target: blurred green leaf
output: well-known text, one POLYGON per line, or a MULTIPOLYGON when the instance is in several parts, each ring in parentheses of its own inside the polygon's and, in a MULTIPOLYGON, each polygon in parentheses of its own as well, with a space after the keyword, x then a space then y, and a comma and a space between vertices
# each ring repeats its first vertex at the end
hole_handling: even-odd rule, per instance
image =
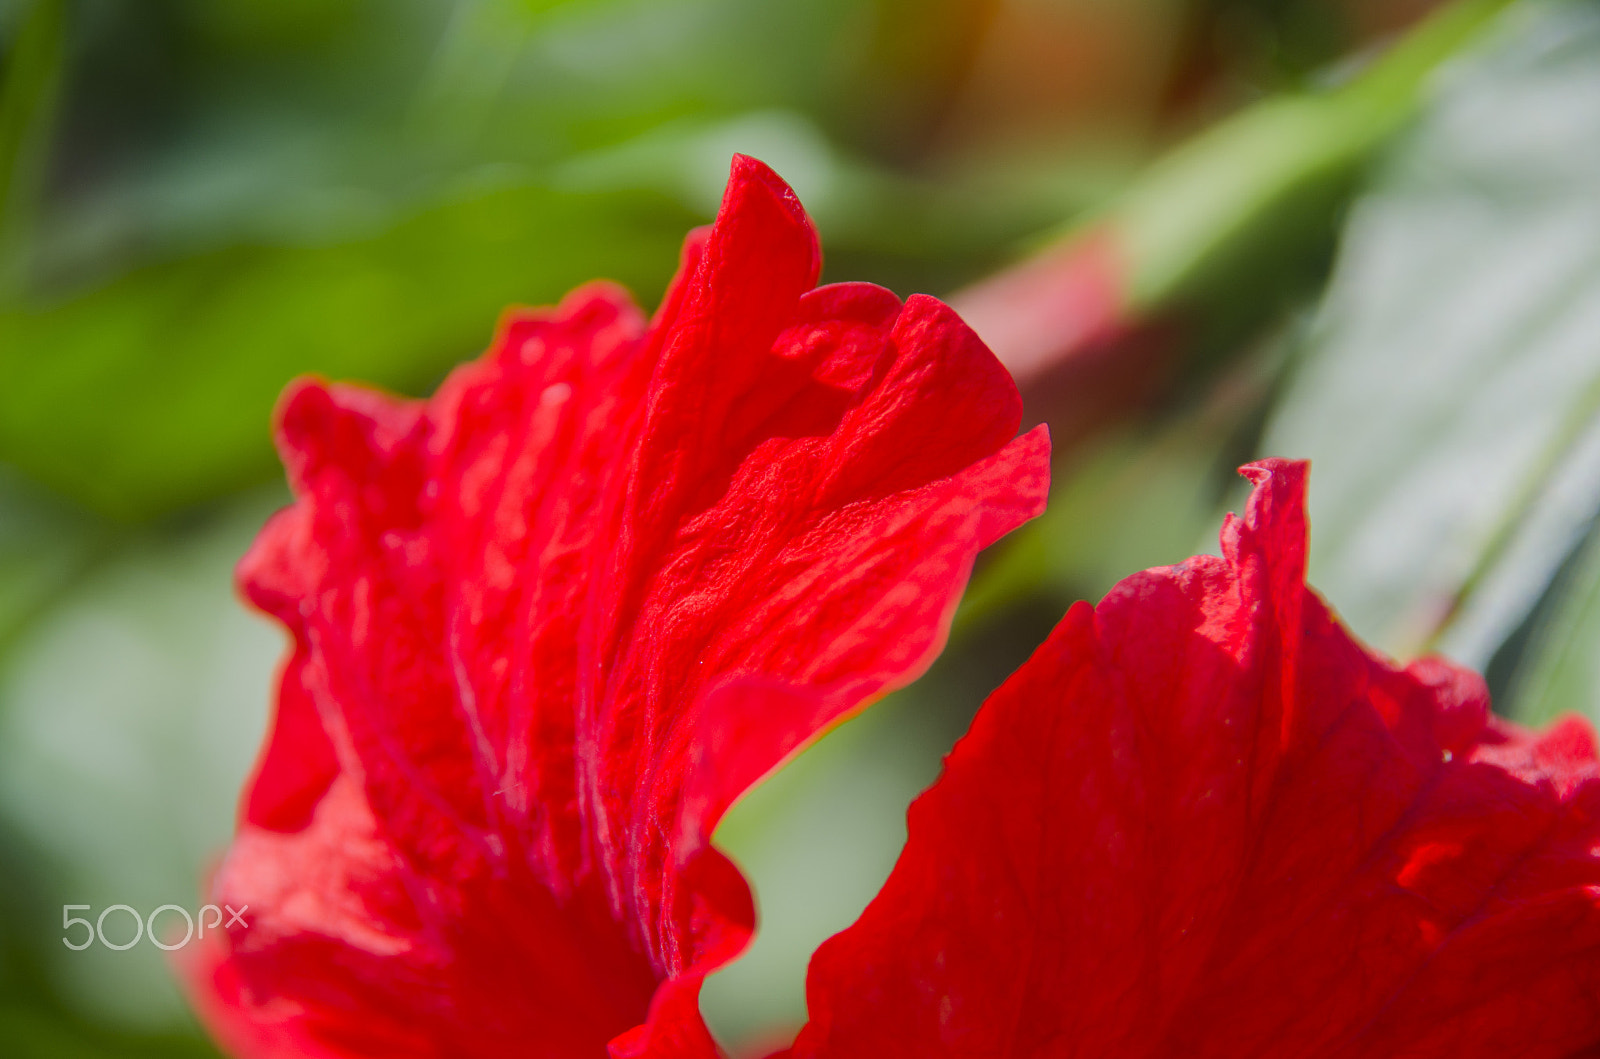
POLYGON ((742 867, 756 894, 760 919, 753 945, 733 965, 707 979, 702 1007, 717 1038, 736 1055, 749 1054, 758 1046, 788 1043, 760 1036, 796 1030, 805 1020, 804 977, 811 954, 823 940, 852 923, 884 882, 905 839, 905 806, 936 778, 940 758, 959 732, 938 724, 919 685, 872 707, 865 714, 836 729, 741 801, 718 828, 717 843, 742 867))
POLYGON ((215 1059, 219 1054, 204 1038, 194 1034, 131 1034, 105 1030, 49 1008, 0 1000, 0 1037, 8 1059, 215 1059))
POLYGON ((4 72, 0 79, 0 291, 7 290, 18 281, 18 259, 32 220, 47 155, 50 128, 56 107, 65 57, 66 17, 64 0, 34 0, 27 4, 13 39, 6 43, 4 72))
POLYGON ((1263 453, 1313 459, 1311 577, 1362 636, 1402 657, 1432 644, 1475 666, 1484 666, 1534 605, 1600 503, 1600 116, 1600 10, 1585 3, 1536 3, 1514 8, 1485 52, 1448 70, 1420 127, 1395 153, 1347 226, 1338 269, 1301 364, 1265 435, 1263 453))
POLYGON ((1592 718, 1600 717, 1600 534, 1592 531, 1564 565, 1562 571, 1520 631, 1524 636, 1507 688, 1508 711, 1525 723, 1542 724, 1567 711, 1579 710, 1592 718))
POLYGON ((952 296, 952 303, 1014 371, 1033 418, 1047 419, 1055 430, 1058 458, 1086 437, 1149 407, 1153 394, 1180 398, 1313 299, 1324 287, 1342 219, 1379 153, 1415 119, 1439 70, 1477 45, 1510 0, 1459 0, 1443 7, 1374 57, 1361 57, 1319 84, 1260 101, 1198 133, 1136 177, 1104 206, 1073 222, 1064 236, 1029 259, 952 296))
POLYGON ((1473 46, 1510 0, 1462 0, 1444 7, 1376 57, 1329 84, 1265 99, 1197 136, 1154 165, 1094 224, 1108 227, 1126 258, 1129 310, 1138 317, 1175 312, 1202 325, 1201 345, 1228 348, 1291 300, 1318 289, 1343 215, 1376 153, 1413 120, 1439 67, 1473 46))
POLYGON ((513 182, 464 190, 367 237, 327 245, 242 247, 143 269, 78 298, 0 311, 0 455, 37 479, 104 512, 124 519, 149 516, 261 478, 273 468, 267 429, 269 410, 285 382, 303 372, 357 378, 411 393, 428 387, 453 363, 485 347, 498 314, 510 303, 551 304, 569 289, 598 275, 628 284, 651 305, 675 264, 677 244, 696 218, 663 197, 628 192, 588 195, 513 182))
POLYGON ((110 527, 49 495, 8 468, 0 467, 0 658, 12 639, 106 551, 114 534, 110 527))
POLYGON ((1223 498, 1235 492, 1238 440, 1259 417, 1283 343, 1268 343, 1224 377, 1202 399, 1164 422, 1131 428, 1105 438, 1064 466, 1056 466, 1048 511, 1008 537, 976 575, 955 618, 958 633, 982 627, 1022 599, 1043 599, 1057 617, 1077 599, 1098 600, 1121 579, 1141 569, 1180 562, 1196 552, 1214 549, 1223 498))
POLYGON ((231 569, 269 512, 285 499, 281 490, 269 488, 162 532, 127 531, 115 551, 74 584, 11 645, 0 673, 0 854, 8 862, 0 879, 0 931, 22 967, 24 995, 59 998, 63 1014, 147 1035, 180 1031, 187 1021, 165 954, 146 942, 122 952, 100 946, 74 952, 61 945, 63 904, 128 905, 145 915, 170 902, 195 911, 204 873, 231 835, 235 800, 264 727, 273 671, 284 644, 282 633, 241 606, 231 588, 231 569))
MULTIPOLYGON (((0 461, 107 516, 139 520, 207 499, 273 472, 265 428, 273 399, 292 375, 311 370, 417 393, 488 341, 494 319, 508 303, 547 303, 594 276, 622 280, 649 306, 671 273, 683 232, 706 218, 733 150, 752 150, 794 165, 799 183, 824 185, 815 204, 838 263, 905 289, 938 289, 993 263, 1018 236, 1062 215, 1064 193, 972 194, 957 181, 907 179, 838 152, 823 121, 843 121, 827 104, 863 73, 850 41, 873 36, 878 0, 809 0, 770 8, 729 0, 411 0, 393 5, 164 1, 155 6, 118 0, 71 10, 72 77, 45 209, 25 254, 31 286, 0 304, 0 461)), ((937 19, 968 19, 972 2, 942 5, 937 19)))

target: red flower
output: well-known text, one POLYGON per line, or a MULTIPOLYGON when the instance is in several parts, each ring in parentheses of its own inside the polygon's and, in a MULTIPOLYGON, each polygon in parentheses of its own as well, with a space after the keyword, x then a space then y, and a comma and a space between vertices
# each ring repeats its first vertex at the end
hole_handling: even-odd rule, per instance
POLYGON ((701 979, 744 947, 754 920, 747 884, 708 838, 729 803, 828 724, 918 673, 937 651, 976 552, 1042 508, 1049 442, 1038 430, 1013 442, 1021 409, 1012 381, 957 317, 939 302, 854 283, 814 289, 820 261, 814 232, 789 188, 758 162, 738 159, 716 225, 688 239, 681 274, 649 327, 620 291, 601 285, 575 292, 556 310, 510 314, 486 358, 457 370, 429 402, 402 401, 360 389, 301 382, 283 400, 278 439, 298 500, 271 522, 239 569, 244 593, 293 633, 273 728, 244 800, 239 836, 214 878, 215 900, 249 912, 192 970, 201 1009, 226 1046, 242 1056, 506 1057, 711 1054, 696 1002, 701 979))
POLYGON ((1305 584, 1304 464, 1269 460, 1243 469, 1257 485, 1245 518, 1226 523, 1222 554, 1128 577, 1097 607, 1075 606, 1036 655, 988 701, 936 784, 912 806, 909 842, 884 889, 854 926, 822 945, 807 982, 812 1019, 791 1051, 794 1059, 985 1057, 1383 1059, 1572 1059, 1600 1054, 1600 773, 1590 728, 1573 719, 1537 736, 1489 718, 1483 681, 1438 659, 1399 668, 1357 644, 1305 584))

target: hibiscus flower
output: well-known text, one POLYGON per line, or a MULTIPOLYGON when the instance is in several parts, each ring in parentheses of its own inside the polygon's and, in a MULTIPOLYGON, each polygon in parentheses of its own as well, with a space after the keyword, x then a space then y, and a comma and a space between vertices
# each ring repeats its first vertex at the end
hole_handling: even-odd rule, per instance
POLYGON ((1096 607, 1078 603, 1034 656, 985 704, 937 783, 911 807, 908 842, 887 883, 857 923, 819 948, 808 975, 809 1019, 787 1059, 1069 1059, 1400 1059, 1564 1059, 1600 1055, 1600 767, 1590 726, 1573 718, 1537 735, 1490 717, 1482 679, 1437 658, 1399 667, 1357 643, 1305 583, 1304 464, 1271 459, 1242 469, 1257 484, 1244 518, 1225 523, 1221 553, 1128 577, 1096 607))
POLYGON ((223 1044, 239 1057, 561 1057, 713 1055, 696 1003, 702 978, 745 946, 755 918, 746 882, 709 839, 729 803, 828 725, 921 672, 939 649, 977 551, 1043 508, 1049 447, 1042 429, 1016 439, 1021 406, 1010 376, 947 306, 860 283, 815 288, 821 260, 814 231, 790 189, 758 162, 737 158, 716 224, 688 238, 680 274, 648 324, 620 290, 598 284, 573 293, 555 310, 511 312, 485 358, 457 370, 427 402, 312 381, 295 384, 280 405, 277 438, 297 500, 269 524, 238 570, 243 593, 292 634, 271 730, 243 800, 238 836, 213 878, 214 900, 247 912, 188 968, 201 1013, 223 1044))

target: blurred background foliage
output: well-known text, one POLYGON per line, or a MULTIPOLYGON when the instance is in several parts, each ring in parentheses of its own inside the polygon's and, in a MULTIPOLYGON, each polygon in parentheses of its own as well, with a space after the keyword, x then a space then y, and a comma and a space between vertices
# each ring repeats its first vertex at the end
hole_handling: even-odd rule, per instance
POLYGON ((280 636, 232 598, 230 567, 284 491, 267 436, 272 401, 292 376, 311 370, 419 394, 484 345, 505 305, 547 303, 596 275, 621 280, 652 306, 672 272, 681 235, 713 213, 732 151, 761 156, 793 183, 823 231, 828 277, 954 295, 1022 259, 1113 245, 1122 285, 1114 331, 1059 342, 1041 371, 1018 370, 1032 418, 1051 420, 1059 445, 1051 510, 985 558, 935 673, 828 736, 735 809, 720 836, 753 877, 765 924, 750 955, 707 986, 707 1015, 736 1053, 779 1039, 802 1017, 804 961, 819 940, 850 922, 884 878, 903 838, 903 812, 987 692, 1022 660, 1074 598, 1096 598, 1124 574, 1211 547, 1222 511, 1242 495, 1231 469, 1260 453, 1313 457, 1313 580, 1364 638, 1401 657, 1436 648, 1487 670, 1499 710, 1531 721, 1600 704, 1600 8, 1582 0, 772 0, 0 0, 0 1052, 22 1056, 208 1055, 155 948, 68 950, 60 943, 62 904, 196 907, 202 873, 229 836, 235 795, 260 738, 280 636))

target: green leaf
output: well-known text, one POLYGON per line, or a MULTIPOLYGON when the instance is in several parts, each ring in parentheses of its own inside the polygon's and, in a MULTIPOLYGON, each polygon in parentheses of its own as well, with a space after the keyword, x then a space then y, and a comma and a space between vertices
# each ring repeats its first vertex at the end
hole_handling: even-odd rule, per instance
POLYGON ((8 1059, 218 1059, 219 1053, 203 1038, 194 1034, 131 1034, 106 1031, 50 1009, 0 1000, 0 1042, 4 1043, 8 1059))
POLYGON ((571 288, 596 276, 614 277, 653 301, 675 265, 677 243, 696 218, 661 196, 625 192, 590 194, 505 183, 462 190, 366 237, 328 244, 241 247, 142 269, 77 298, 0 312, 0 456, 41 481, 113 517, 141 518, 200 500, 270 474, 274 465, 267 432, 270 408, 286 381, 304 372, 363 379, 411 393, 429 387, 453 363, 482 350, 506 304, 551 304, 571 288))
POLYGON ((54 598, 95 563, 114 535, 112 528, 34 487, 8 468, 0 467, 0 651, 4 650, 28 621, 47 608, 54 598))
POLYGON ((1228 281, 1268 287, 1332 226, 1373 152, 1414 116, 1419 97, 1438 66, 1475 41, 1485 27, 1507 4, 1507 0, 1465 0, 1445 7, 1344 84, 1265 100, 1192 140, 1151 168, 1105 218, 1125 243, 1132 288, 1128 296, 1137 310, 1215 293, 1228 281))
POLYGON ((895 695, 832 732, 734 806, 717 831, 717 843, 742 867, 758 898, 760 926, 750 948, 736 962, 708 979, 702 1003, 713 1032, 737 1054, 753 1054, 776 1026, 798 1026, 805 1018, 804 979, 810 955, 823 940, 851 924, 887 878, 904 839, 907 804, 937 776, 939 759, 960 731, 931 714, 924 685, 895 695))
POLYGON ((1531 724, 1543 724, 1568 711, 1578 711, 1600 719, 1600 534, 1592 531, 1567 564, 1525 626, 1525 642, 1521 644, 1507 689, 1508 708, 1518 719, 1531 724))
MULTIPOLYGON (((285 499, 281 490, 268 488, 159 535, 134 530, 16 638, 0 671, 0 917, 0 936, 32 954, 32 980, 83 1018, 146 1033, 171 1032, 186 1024, 185 1011, 162 951, 145 942, 120 952, 97 945, 75 952, 61 945, 62 905, 88 903, 97 913, 114 904, 127 904, 144 916, 167 903, 195 912, 204 875, 231 835, 236 797, 264 727, 273 671, 285 644, 280 630, 240 605, 231 587, 231 569, 270 511, 285 499)), ((118 913, 106 927, 131 933, 131 924, 118 913)))
POLYGON ((1214 549, 1222 500, 1235 486, 1234 463, 1239 436, 1259 414, 1275 358, 1270 355, 1247 359, 1219 383, 1200 403, 1160 426, 1127 430, 1108 437, 1055 471, 1048 510, 1001 542, 979 571, 963 599, 954 624, 957 634, 979 629, 1022 600, 1046 602, 1054 621, 1076 599, 1098 600, 1121 579, 1140 569, 1181 562, 1197 551, 1214 549))
POLYGON ((5 53, 5 68, 0 80, 0 291, 8 288, 19 279, 19 255, 26 239, 44 171, 50 132, 58 100, 65 50, 66 4, 61 0, 33 0, 27 6, 14 37, 5 53))
POLYGON ((1301 361, 1265 434, 1262 453, 1313 459, 1311 577, 1361 636, 1402 657, 1434 645, 1475 666, 1484 667, 1541 596, 1600 500, 1600 202, 1600 12, 1588 3, 1543 3, 1514 7, 1482 53, 1447 69, 1418 128, 1395 152, 1347 224, 1336 273, 1301 361))

